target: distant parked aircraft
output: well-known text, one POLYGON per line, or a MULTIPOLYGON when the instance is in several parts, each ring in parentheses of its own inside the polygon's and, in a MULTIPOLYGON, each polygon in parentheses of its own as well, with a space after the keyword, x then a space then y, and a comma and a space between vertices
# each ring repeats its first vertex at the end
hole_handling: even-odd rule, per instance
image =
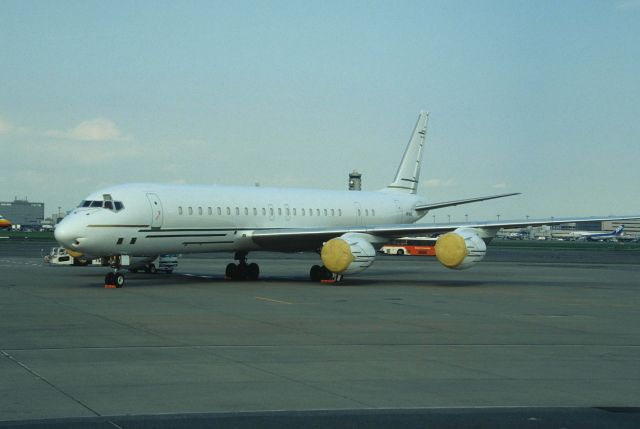
POLYGON ((5 229, 10 230, 12 226, 12 224, 9 220, 5 219, 1 214, 0 217, 0 229, 5 229))
POLYGON ((619 238, 623 235, 624 225, 619 225, 614 231, 606 233, 594 234, 590 234, 586 236, 586 239, 590 241, 607 241, 619 238))

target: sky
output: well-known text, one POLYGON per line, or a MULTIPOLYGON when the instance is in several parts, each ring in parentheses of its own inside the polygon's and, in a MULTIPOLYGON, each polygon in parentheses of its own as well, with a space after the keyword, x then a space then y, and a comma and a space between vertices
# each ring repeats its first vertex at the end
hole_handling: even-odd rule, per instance
POLYGON ((76 206, 87 194, 106 186, 130 182, 279 186, 346 190, 349 172, 356 169, 363 174, 363 190, 377 190, 391 183, 420 109, 431 112, 419 193, 434 202, 519 191, 519 196, 430 212, 425 221, 490 219, 639 214, 640 168, 640 0, 486 1, 203 1, 0 1, 0 8, 0 201, 11 201, 16 197, 46 204, 45 216, 76 206))

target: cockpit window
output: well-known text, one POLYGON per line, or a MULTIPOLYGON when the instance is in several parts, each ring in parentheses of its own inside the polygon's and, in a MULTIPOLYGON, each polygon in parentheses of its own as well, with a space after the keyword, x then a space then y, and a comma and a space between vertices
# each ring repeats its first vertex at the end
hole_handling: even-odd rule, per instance
POLYGON ((119 201, 113 201, 109 200, 105 201, 95 200, 83 200, 79 205, 79 207, 84 208, 88 207, 95 208, 105 208, 109 210, 115 211, 117 212, 124 209, 123 203, 119 201))

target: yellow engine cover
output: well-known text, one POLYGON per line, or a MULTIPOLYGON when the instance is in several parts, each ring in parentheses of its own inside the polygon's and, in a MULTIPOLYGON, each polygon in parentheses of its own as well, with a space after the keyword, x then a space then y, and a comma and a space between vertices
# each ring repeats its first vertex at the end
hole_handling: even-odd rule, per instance
POLYGON ((468 250, 463 237, 456 233, 450 232, 439 237, 435 246, 435 251, 437 259, 445 266, 449 268, 455 268, 462 264, 465 258, 468 254, 468 250))
POLYGON ((321 250, 321 258, 325 267, 330 271, 334 273, 340 273, 346 270, 355 259, 351 251, 350 245, 344 240, 340 238, 334 238, 325 243, 321 250))

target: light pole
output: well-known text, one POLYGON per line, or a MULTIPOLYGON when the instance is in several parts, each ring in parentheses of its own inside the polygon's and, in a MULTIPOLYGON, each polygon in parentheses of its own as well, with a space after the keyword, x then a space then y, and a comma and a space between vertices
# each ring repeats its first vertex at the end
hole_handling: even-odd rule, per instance
POLYGON ((451 215, 450 214, 446 215, 448 216, 448 222, 450 225, 451 221, 451 215))
POLYGON ((465 222, 468 223, 468 214, 465 214, 465 222))
POLYGON ((434 225, 436 222, 436 217, 437 216, 433 215, 433 221, 434 225))
POLYGON ((500 220, 500 214, 497 214, 497 219, 499 223, 500 220))

